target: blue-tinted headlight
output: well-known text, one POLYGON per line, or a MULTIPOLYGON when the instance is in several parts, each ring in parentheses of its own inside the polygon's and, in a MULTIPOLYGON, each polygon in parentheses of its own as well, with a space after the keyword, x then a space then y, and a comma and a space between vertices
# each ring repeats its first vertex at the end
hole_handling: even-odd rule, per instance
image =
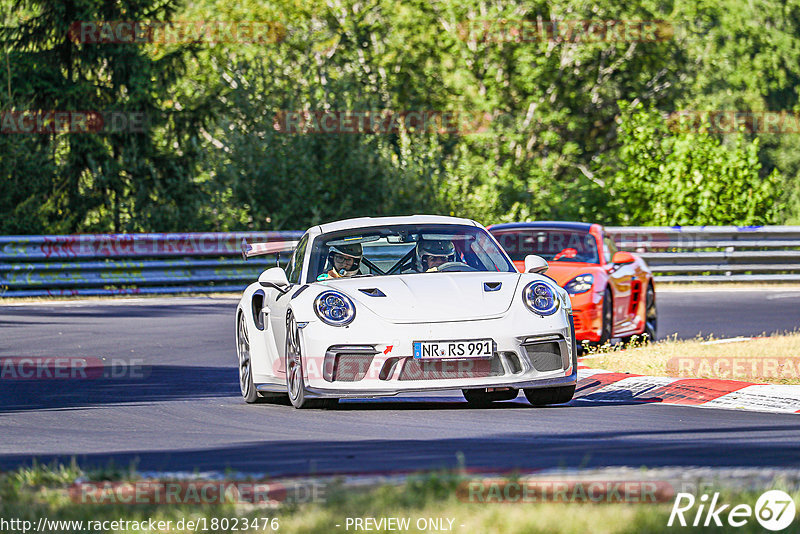
POLYGON ((579 294, 590 290, 593 284, 594 278, 592 274, 583 274, 577 276, 568 282, 564 287, 569 294, 579 294))
POLYGON ((544 282, 532 282, 523 289, 523 300, 528 308, 535 313, 545 316, 553 314, 558 309, 559 301, 556 290, 551 286, 544 282))
POLYGON ((334 291, 325 291, 316 298, 314 306, 316 313, 325 324, 336 326, 344 326, 352 322, 355 316, 355 307, 351 299, 341 293, 334 291))

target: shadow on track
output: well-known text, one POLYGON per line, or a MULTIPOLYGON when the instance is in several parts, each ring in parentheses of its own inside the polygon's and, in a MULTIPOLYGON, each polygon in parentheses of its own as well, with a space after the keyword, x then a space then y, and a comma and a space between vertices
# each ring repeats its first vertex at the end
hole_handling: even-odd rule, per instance
MULTIPOLYGON (((80 466, 94 468, 106 467, 110 463, 124 467, 132 465, 143 471, 231 470, 280 476, 367 474, 461 468, 499 472, 539 469, 620 466, 641 467, 695 466, 726 467, 797 467, 800 447, 796 441, 778 443, 774 434, 798 436, 800 425, 758 425, 711 429, 699 419, 669 437, 642 429, 634 433, 582 432, 543 434, 521 432, 499 436, 426 440, 404 439, 330 441, 322 440, 260 441, 215 448, 184 448, 173 450, 96 453, 74 456, 80 466)), ((2 454, 0 458, 0 468, 7 469, 31 464, 35 458, 39 463, 69 462, 73 456, 2 454)))
POLYGON ((227 397, 239 395, 237 367, 204 367, 155 365, 133 372, 133 377, 115 377, 102 376, 102 369, 93 374, 92 368, 87 368, 87 379, 42 379, 0 380, 0 414, 30 410, 51 410, 94 407, 119 404, 130 404, 215 397, 227 397))
POLYGON ((19 325, 35 323, 39 318, 44 319, 49 323, 54 318, 74 319, 79 318, 85 319, 144 318, 190 316, 201 316, 207 314, 229 314, 232 318, 237 304, 231 301, 197 304, 178 304, 172 305, 144 304, 134 305, 128 304, 106 305, 100 304, 91 306, 87 305, 43 307, 36 306, 26 307, 12 307, 0 308, 0 313, 11 316, 25 316, 25 321, 19 321, 19 325))

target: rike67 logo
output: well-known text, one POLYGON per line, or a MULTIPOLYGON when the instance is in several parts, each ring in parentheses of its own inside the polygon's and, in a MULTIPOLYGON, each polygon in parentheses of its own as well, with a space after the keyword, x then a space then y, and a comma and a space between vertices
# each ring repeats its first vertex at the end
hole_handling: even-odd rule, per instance
POLYGON ((741 527, 745 525, 754 517, 759 524, 764 528, 771 531, 780 531, 787 528, 794 520, 796 511, 794 501, 790 495, 780 490, 770 490, 760 496, 754 507, 746 504, 731 505, 720 503, 720 494, 715 492, 709 503, 709 497, 706 493, 696 499, 694 495, 689 493, 678 493, 668 521, 667 526, 683 526, 704 527, 715 526, 722 527, 724 522, 733 527, 741 527))

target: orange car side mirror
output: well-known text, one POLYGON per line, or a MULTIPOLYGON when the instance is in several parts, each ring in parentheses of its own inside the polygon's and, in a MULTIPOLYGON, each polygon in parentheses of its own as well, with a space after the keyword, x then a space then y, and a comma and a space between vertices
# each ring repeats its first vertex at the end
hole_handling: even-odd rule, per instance
POLYGON ((624 251, 619 251, 614 254, 612 259, 612 263, 617 264, 627 264, 635 262, 635 257, 631 253, 624 251))

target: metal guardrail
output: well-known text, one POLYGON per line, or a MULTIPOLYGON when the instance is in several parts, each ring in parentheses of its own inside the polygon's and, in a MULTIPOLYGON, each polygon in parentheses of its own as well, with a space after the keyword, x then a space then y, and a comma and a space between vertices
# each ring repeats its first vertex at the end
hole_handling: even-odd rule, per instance
MULTIPOLYGON (((302 231, 274 232, 73 235, 63 236, 0 236, 0 297, 28 297, 77 295, 154 294, 240 291, 266 267, 275 264, 275 257, 255 258, 245 263, 241 258, 241 240, 245 238, 251 242, 297 241, 302 231)), ((660 281, 714 282, 729 281, 800 281, 800 226, 732 227, 606 227, 620 249, 640 253, 660 281)))
POLYGON ((275 264, 275 257, 255 258, 245 263, 241 258, 241 240, 266 242, 293 241, 302 236, 302 232, 242 232, 236 233, 109 234, 52 236, 0 236, 0 297, 65 296, 69 295, 160 294, 194 292, 240 291, 266 267, 275 264))
POLYGON ((639 253, 647 262, 658 281, 671 282, 717 282, 732 281, 755 282, 779 282, 800 281, 800 226, 687 226, 683 227, 607 227, 606 231, 611 234, 620 249, 639 253))

